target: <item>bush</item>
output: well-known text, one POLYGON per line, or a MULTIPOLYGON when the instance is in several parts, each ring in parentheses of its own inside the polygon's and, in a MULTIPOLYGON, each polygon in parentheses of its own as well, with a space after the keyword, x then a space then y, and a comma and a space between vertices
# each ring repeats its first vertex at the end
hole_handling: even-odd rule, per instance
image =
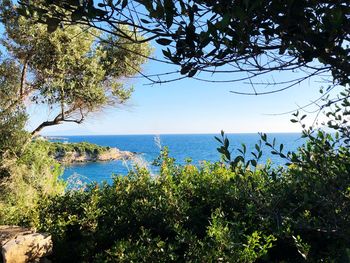
POLYGON ((86 191, 75 191, 43 201, 40 208, 41 213, 39 228, 53 234, 55 247, 55 260, 63 262, 69 259, 76 261, 87 261, 100 260, 128 262, 132 261, 141 262, 197 261, 199 257, 204 261, 210 261, 215 258, 229 259, 235 257, 235 262, 247 262, 247 257, 252 261, 266 253, 274 238, 267 229, 268 225, 263 218, 259 218, 253 211, 259 206, 264 205, 260 201, 266 193, 264 189, 269 180, 260 173, 251 173, 244 175, 239 175, 227 169, 221 164, 206 164, 199 168, 189 164, 185 166, 176 166, 165 150, 160 175, 154 178, 146 170, 140 169, 126 177, 116 176, 112 185, 92 186, 86 191), (252 226, 253 223, 262 226, 257 229, 252 226))
POLYGON ((62 171, 59 164, 47 155, 49 150, 47 146, 39 142, 32 142, 26 147, 20 157, 3 160, 2 166, 7 170, 9 175, 1 179, 0 202, 0 224, 32 225, 37 223, 38 215, 37 205, 40 200, 47 197, 64 193, 65 183, 60 178, 62 171))
POLYGON ((317 140, 304 145, 294 157, 294 163, 287 168, 264 166, 245 166, 243 160, 227 166, 223 163, 205 163, 199 167, 189 164, 178 166, 165 149, 157 163, 161 166, 159 176, 152 176, 145 169, 139 169, 126 176, 116 176, 112 185, 91 185, 88 190, 67 192, 66 195, 46 199, 41 202, 38 228, 53 234, 54 242, 54 260, 58 262, 72 261, 77 262, 234 262, 317 262, 321 261, 346 262, 350 246, 348 213, 350 208, 349 195, 350 185, 348 152, 344 154, 343 150, 337 149, 319 154, 316 144, 326 142, 317 140), (314 163, 309 162, 306 151, 312 152, 314 163), (317 167, 322 161, 316 158, 321 158, 330 165, 317 167))
POLYGON ((74 143, 51 142, 46 141, 42 141, 41 144, 46 144, 49 149, 49 154, 53 156, 58 152, 62 153, 63 154, 70 152, 76 152, 80 155, 87 154, 97 154, 105 152, 109 150, 111 148, 102 146, 86 142, 74 143))

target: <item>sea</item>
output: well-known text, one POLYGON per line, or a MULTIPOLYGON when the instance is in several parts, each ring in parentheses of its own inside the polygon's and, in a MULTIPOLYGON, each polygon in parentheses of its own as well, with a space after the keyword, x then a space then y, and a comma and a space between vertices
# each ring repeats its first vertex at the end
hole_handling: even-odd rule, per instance
MULTIPOLYGON (((183 164, 191 160, 192 164, 197 165, 204 161, 216 162, 220 160, 221 156, 217 149, 220 145, 215 136, 220 137, 220 134, 167 134, 165 135, 125 135, 73 136, 59 136, 60 140, 71 143, 80 142, 88 142, 104 146, 115 147, 121 150, 134 152, 137 154, 135 160, 130 161, 120 160, 101 162, 95 162, 72 164, 64 167, 63 179, 74 184, 77 182, 85 184, 95 182, 100 183, 104 182, 111 183, 113 175, 126 175, 138 165, 149 169, 152 174, 156 174, 159 168, 151 164, 159 156, 160 152, 163 147, 168 147, 169 151, 169 156, 175 158, 177 164, 183 164)), ((247 149, 247 158, 252 157, 251 153, 254 149, 260 138, 259 134, 226 134, 230 142, 230 147, 232 156, 239 153, 237 149, 242 149, 242 144, 245 144, 247 149)), ((272 142, 275 138, 276 145, 284 144, 283 152, 293 151, 303 144, 304 140, 299 133, 272 133, 267 135, 268 141, 272 142)), ((276 165, 285 165, 287 161, 278 156, 271 153, 271 149, 263 144, 262 148, 263 152, 260 163, 263 164, 269 159, 276 165)))

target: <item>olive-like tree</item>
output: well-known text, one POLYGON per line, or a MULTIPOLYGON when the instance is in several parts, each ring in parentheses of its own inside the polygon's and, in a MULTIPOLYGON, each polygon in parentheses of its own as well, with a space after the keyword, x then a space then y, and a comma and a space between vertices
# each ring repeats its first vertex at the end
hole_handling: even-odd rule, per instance
POLYGON ((114 106, 124 103, 130 96, 133 89, 124 84, 126 78, 141 72, 141 65, 145 62, 151 51, 148 43, 140 44, 134 43, 130 40, 138 37, 125 26, 119 25, 118 30, 128 34, 128 38, 123 38, 81 25, 72 25, 58 29, 51 33, 47 31, 45 25, 36 23, 34 19, 25 18, 19 15, 17 7, 9 1, 3 1, 1 9, 2 22, 5 28, 5 33, 0 41, 6 51, 2 59, 3 63, 11 64, 14 69, 11 77, 6 71, 2 71, 1 78, 5 79, 10 78, 16 82, 11 92, 12 96, 1 109, 3 113, 8 112, 28 101, 45 104, 56 114, 54 118, 43 122, 32 131, 32 135, 36 135, 45 127, 59 124, 63 122, 70 122, 81 123, 86 117, 88 113, 98 111, 107 106, 114 106), (144 56, 135 55, 136 51, 144 56))

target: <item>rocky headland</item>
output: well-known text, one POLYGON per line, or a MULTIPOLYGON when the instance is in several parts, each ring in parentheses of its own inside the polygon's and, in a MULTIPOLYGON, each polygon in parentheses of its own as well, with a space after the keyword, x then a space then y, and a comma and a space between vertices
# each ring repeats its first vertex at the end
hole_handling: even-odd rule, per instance
POLYGON ((98 145, 85 142, 77 143, 50 142, 49 142, 50 146, 49 154, 60 163, 67 164, 89 162, 105 161, 118 160, 128 160, 133 158, 137 154, 129 151, 123 151, 116 148, 106 147, 98 145))
POLYGON ((66 164, 74 163, 91 162, 101 161, 122 160, 126 160, 130 159, 135 156, 135 153, 134 153, 127 151, 122 151, 116 148, 109 148, 102 152, 91 152, 87 151, 87 152, 74 151, 64 152, 58 151, 55 155, 54 157, 58 162, 66 164))

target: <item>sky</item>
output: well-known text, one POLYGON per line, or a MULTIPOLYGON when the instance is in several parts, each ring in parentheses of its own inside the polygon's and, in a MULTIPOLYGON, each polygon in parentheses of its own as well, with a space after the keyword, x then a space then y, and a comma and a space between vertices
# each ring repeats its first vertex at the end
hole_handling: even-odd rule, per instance
MULTIPOLYGON (((150 83, 146 78, 139 77, 127 80, 127 85, 132 85, 135 90, 127 104, 116 108, 109 108, 99 112, 90 114, 82 124, 68 123, 45 128, 41 134, 46 135, 97 135, 132 134, 179 134, 202 133, 219 133, 222 129, 227 133, 250 133, 265 132, 269 133, 286 132, 301 132, 300 124, 290 123, 291 113, 279 115, 281 113, 291 111, 319 97, 319 87, 323 85, 317 82, 321 79, 314 79, 302 83, 290 89, 270 95, 254 96, 239 95, 231 93, 232 90, 249 92, 253 91, 251 85, 240 82, 230 83, 208 83, 189 78, 168 83, 149 85, 150 83)), ((27 128, 30 131, 34 129, 43 121, 52 119, 52 115, 45 107, 29 105, 28 111, 30 116, 27 128)), ((155 74, 179 70, 176 66, 165 64, 150 60, 143 67, 143 74, 155 74)), ((273 75, 265 75, 257 81, 269 82, 297 78, 299 73, 284 72, 277 72, 273 75)), ((248 73, 243 72, 235 75, 229 74, 222 75, 218 74, 208 75, 201 72, 198 76, 213 80, 221 79, 222 80, 240 77, 246 77, 248 73)), ((154 51, 153 57, 162 58, 161 48, 153 43, 154 51)), ((311 124, 314 118, 310 117, 307 123, 311 124)), ((265 91, 263 86, 259 91, 265 91)))
MULTIPOLYGON (((134 85, 135 91, 127 104, 117 108, 110 108, 97 113, 90 114, 86 119, 85 123, 79 125, 71 123, 47 128, 41 133, 45 135, 80 135, 135 134, 174 134, 205 133, 219 133, 222 129, 227 133, 288 132, 297 132, 301 131, 300 125, 289 122, 293 115, 289 114, 278 115, 289 110, 290 111, 310 102, 318 97, 320 84, 312 81, 305 82, 288 90, 273 94, 258 96, 249 96, 233 94, 230 90, 243 91, 252 91, 251 85, 240 83, 205 83, 189 78, 169 83, 150 85, 149 81, 143 78, 128 79, 128 85, 134 85)), ((41 121, 50 119, 50 114, 41 107, 30 107, 29 112, 31 116, 28 130, 34 129, 41 121)), ((177 68, 156 62, 150 61, 143 66, 143 73, 148 74, 171 71, 177 68)), ((277 73, 281 80, 294 78, 293 73, 277 73)), ((212 75, 210 79, 229 78, 231 76, 224 76, 212 75)), ((271 80, 271 76, 267 75, 263 77, 267 81, 271 80)), ((155 55, 159 56, 159 49, 155 55)), ((241 73, 243 77, 247 73, 241 73)), ((310 118, 309 122, 314 119, 310 118)))
MULTIPOLYGON (((133 85, 135 90, 127 104, 116 108, 105 109, 101 112, 90 114, 82 124, 68 123, 46 128, 42 131, 42 135, 89 135, 136 134, 174 134, 205 133, 218 133, 223 129, 226 133, 289 132, 301 132, 300 124, 290 123, 291 113, 279 115, 280 113, 292 111, 303 105, 307 104, 319 97, 319 88, 323 85, 318 78, 306 81, 290 89, 274 94, 259 96, 247 96, 230 93, 231 90, 253 92, 251 85, 240 82, 230 83, 207 83, 188 78, 174 82, 157 85, 149 85, 149 81, 143 78, 127 79, 127 85, 133 85)), ((28 105, 29 121, 27 127, 29 131, 35 129, 41 122, 52 119, 52 113, 42 106, 28 105)), ((177 67, 149 60, 143 67, 143 74, 152 74, 170 72, 178 69, 177 67)), ((286 80, 298 77, 298 73, 287 73, 277 72, 273 76, 265 75, 258 81, 270 82, 277 80, 286 80)), ((224 76, 219 74, 203 76, 209 79, 230 79, 240 77, 247 77, 246 73, 242 72, 234 76, 228 74, 224 76)), ((155 50, 153 57, 163 58, 160 47, 153 44, 155 50)), ((306 124, 312 124, 314 119, 312 115, 306 119, 306 124)), ((4 29, 0 25, 0 32, 3 33, 4 29)), ((264 92, 264 87, 259 90, 264 92)), ((201 78, 204 73, 200 73, 201 78)))

